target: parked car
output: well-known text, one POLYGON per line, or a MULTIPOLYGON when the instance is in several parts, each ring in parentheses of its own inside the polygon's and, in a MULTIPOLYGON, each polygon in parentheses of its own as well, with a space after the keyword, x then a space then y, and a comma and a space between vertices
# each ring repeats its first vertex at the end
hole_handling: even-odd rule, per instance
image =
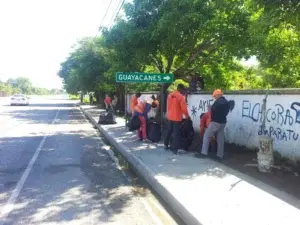
POLYGON ((26 95, 22 94, 14 94, 11 98, 11 105, 29 105, 29 99, 26 95))

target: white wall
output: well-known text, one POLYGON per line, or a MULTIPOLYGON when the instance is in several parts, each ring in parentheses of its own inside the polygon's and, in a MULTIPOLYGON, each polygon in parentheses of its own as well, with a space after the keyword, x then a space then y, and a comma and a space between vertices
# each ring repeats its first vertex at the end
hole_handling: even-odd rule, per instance
MULTIPOLYGON (((259 138, 260 135, 268 135, 272 137, 274 141, 274 149, 282 155, 291 159, 300 159, 300 99, 299 95, 269 95, 267 99, 267 109, 266 128, 263 133, 260 128, 263 117, 261 113, 263 100, 266 97, 263 95, 229 95, 225 96, 229 100, 234 100, 235 104, 234 110, 228 114, 228 122, 226 128, 226 141, 251 148, 258 148, 259 138)), ((207 111, 207 105, 209 101, 213 103, 211 95, 191 95, 188 99, 189 106, 188 104, 190 114, 193 120, 195 129, 199 130, 200 122, 200 114, 207 111)))
MULTIPOLYGON (((300 95, 291 94, 281 95, 270 94, 267 99, 267 111, 266 128, 263 133, 260 128, 263 117, 261 113, 262 104, 265 97, 265 95, 259 94, 232 94, 224 96, 229 100, 234 100, 235 106, 232 112, 230 112, 227 118, 228 122, 225 130, 226 132, 226 142, 233 143, 253 149, 258 147, 259 136, 264 134, 272 137, 274 141, 274 149, 284 156, 293 160, 300 160, 300 95)), ((213 103, 212 95, 204 94, 197 94, 188 96, 188 106, 190 115, 193 121, 194 127, 197 132, 200 128, 200 117, 201 113, 206 112, 208 103, 213 103)))

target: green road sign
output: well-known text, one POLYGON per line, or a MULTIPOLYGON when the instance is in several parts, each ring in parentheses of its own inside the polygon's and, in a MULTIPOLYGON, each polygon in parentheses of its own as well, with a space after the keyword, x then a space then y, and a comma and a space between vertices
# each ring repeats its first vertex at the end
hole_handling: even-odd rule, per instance
POLYGON ((174 75, 172 74, 162 74, 150 73, 146 73, 124 72, 117 72, 116 75, 116 82, 131 83, 172 83, 174 79, 174 75))

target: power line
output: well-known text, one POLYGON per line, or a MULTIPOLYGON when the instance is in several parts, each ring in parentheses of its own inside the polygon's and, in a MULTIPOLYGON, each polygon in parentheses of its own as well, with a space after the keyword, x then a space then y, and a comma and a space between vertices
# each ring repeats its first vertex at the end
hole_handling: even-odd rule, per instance
POLYGON ((118 5, 117 6, 115 11, 112 16, 110 20, 109 26, 107 27, 110 27, 112 23, 113 23, 118 10, 122 3, 122 0, 120 0, 118 5))
POLYGON ((115 18, 117 18, 125 2, 125 0, 123 0, 120 5, 119 10, 117 7, 118 10, 114 17, 114 18, 111 22, 109 26, 111 26, 111 25, 115 20, 115 18))
POLYGON ((112 2, 112 0, 110 0, 109 4, 106 10, 105 15, 104 15, 100 24, 100 26, 95 36, 95 39, 97 35, 102 28, 103 23, 108 12, 112 2))

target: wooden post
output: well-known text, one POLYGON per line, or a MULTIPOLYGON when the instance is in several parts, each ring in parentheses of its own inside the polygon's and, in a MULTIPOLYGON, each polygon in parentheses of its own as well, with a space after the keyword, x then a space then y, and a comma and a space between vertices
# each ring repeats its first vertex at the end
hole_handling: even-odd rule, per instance
MULTIPOLYGON (((257 154, 258 164, 258 168, 260 172, 270 172, 271 169, 274 164, 273 144, 273 140, 271 137, 267 136, 260 136, 259 139, 259 151, 257 154)), ((266 112, 267 114, 266 107, 268 94, 268 90, 264 99, 263 98, 262 113, 262 117, 263 115, 261 129, 264 131, 266 127, 265 122, 266 124, 266 112)))

